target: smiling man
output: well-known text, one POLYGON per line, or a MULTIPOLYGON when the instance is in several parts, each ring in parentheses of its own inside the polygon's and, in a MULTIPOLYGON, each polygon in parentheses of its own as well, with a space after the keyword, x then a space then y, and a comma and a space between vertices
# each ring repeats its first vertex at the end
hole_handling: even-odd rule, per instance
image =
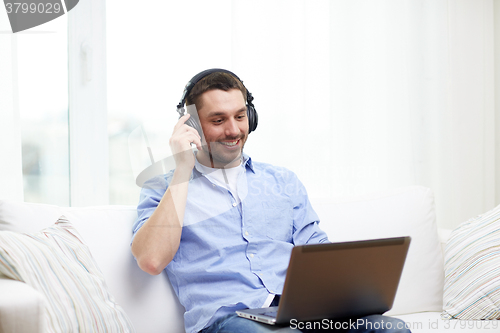
MULTIPOLYGON (((234 311, 249 308, 256 308, 279 304, 291 251, 295 245, 328 242, 327 236, 318 226, 319 220, 310 203, 305 189, 294 173, 286 169, 254 161, 242 151, 249 134, 257 128, 257 114, 252 103, 253 97, 234 74, 225 70, 213 69, 198 74, 186 86, 178 111, 184 115, 184 103, 191 109, 189 113, 182 116, 175 126, 169 142, 177 167, 168 173, 147 182, 142 190, 138 210, 138 218, 133 230, 132 252, 142 270, 150 274, 159 274, 165 269, 173 288, 186 311, 184 316, 186 332, 297 332, 294 327, 275 327, 238 317, 234 311), (198 152, 193 154, 191 144, 196 145, 198 152)), ((391 323, 392 330, 370 330, 361 327, 355 332, 409 332, 395 329, 401 322, 396 319, 382 316, 365 317, 367 323, 391 323)))

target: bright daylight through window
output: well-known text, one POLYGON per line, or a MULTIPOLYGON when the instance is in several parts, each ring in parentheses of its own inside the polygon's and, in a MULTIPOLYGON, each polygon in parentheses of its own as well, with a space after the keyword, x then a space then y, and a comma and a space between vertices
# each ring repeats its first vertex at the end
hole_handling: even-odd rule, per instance
POLYGON ((14 41, 17 45, 17 75, 18 101, 21 124, 23 180, 24 184, 24 199, 28 202, 39 202, 66 206, 70 205, 69 184, 68 118, 68 83, 67 16, 65 15, 47 23, 24 32, 17 33, 14 41))

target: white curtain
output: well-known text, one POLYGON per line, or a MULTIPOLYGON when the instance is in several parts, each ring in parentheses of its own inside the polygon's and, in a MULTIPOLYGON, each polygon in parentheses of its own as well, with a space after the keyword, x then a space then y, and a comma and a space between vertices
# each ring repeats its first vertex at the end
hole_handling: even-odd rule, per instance
POLYGON ((334 198, 350 196, 410 185, 421 185, 434 189, 439 226, 450 228, 499 204, 500 198, 494 194, 498 185, 495 160, 500 160, 495 144, 500 128, 495 126, 494 89, 494 1, 490 0, 353 0, 212 1, 208 4, 204 1, 165 2, 148 20, 129 24, 128 18, 134 15, 132 2, 108 0, 108 17, 119 12, 113 20, 108 19, 108 82, 109 112, 119 118, 126 114, 143 121, 157 161, 168 154, 166 142, 177 119, 174 108, 188 79, 197 72, 210 67, 225 67, 235 72, 254 95, 259 118, 259 128, 251 134, 245 149, 255 160, 286 166, 296 172, 313 198, 334 198), (142 25, 150 29, 144 36, 137 31, 142 25), (158 119, 146 122, 146 113, 158 119), (163 13, 183 13, 165 18, 163 13), (121 84, 125 71, 130 79, 121 84), (130 16, 122 11, 129 7, 130 16), (131 51, 130 44, 138 46, 131 51))
POLYGON ((6 11, 0 10, 0 199, 23 200, 22 160, 21 159, 21 141, 17 84, 17 68, 16 55, 17 49, 16 36, 10 33, 10 27, 6 11))
POLYGON ((370 1, 355 0, 351 1, 295 1, 249 2, 233 1, 233 68, 245 81, 253 93, 259 116, 259 129, 250 137, 247 149, 255 159, 286 166, 297 172, 312 197, 331 198, 354 195, 408 185, 422 185, 434 189, 439 225, 451 228, 463 221, 495 206, 494 33, 493 0, 406 0, 370 1))

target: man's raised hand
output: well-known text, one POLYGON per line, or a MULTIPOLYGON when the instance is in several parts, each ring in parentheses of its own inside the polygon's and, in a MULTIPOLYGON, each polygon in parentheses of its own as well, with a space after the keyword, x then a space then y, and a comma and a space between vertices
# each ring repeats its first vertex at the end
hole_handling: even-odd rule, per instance
POLYGON ((191 171, 194 167, 195 159, 191 146, 193 142, 200 151, 201 149, 201 137, 195 129, 185 124, 186 121, 190 118, 190 114, 186 114, 180 118, 175 126, 169 142, 174 158, 176 165, 176 169, 182 169, 191 171))

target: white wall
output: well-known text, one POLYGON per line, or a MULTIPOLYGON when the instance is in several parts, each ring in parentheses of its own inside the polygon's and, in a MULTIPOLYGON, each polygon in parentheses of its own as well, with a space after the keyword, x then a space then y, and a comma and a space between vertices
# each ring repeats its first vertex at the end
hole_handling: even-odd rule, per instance
POLYGON ((234 70, 245 79, 254 94, 261 121, 258 130, 249 138, 248 149, 255 158, 287 166, 298 173, 313 197, 334 197, 347 196, 414 184, 427 186, 435 190, 438 221, 442 227, 452 227, 493 207, 498 200, 495 196, 495 152, 493 2, 488 0, 368 1, 349 1, 281 2, 233 2, 233 22, 240 22, 233 32, 233 56, 234 70))

